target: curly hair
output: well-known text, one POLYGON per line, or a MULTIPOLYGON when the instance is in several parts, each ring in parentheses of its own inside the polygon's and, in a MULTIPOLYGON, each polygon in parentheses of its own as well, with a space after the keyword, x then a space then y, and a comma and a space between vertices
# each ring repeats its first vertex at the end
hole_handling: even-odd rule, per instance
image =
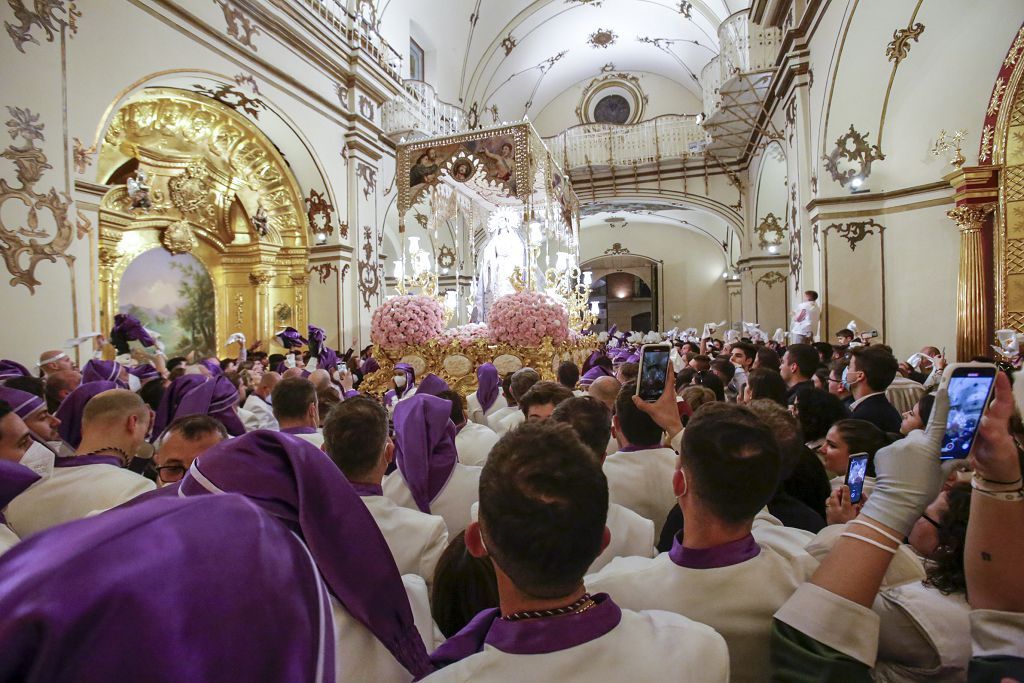
POLYGON ((971 488, 967 482, 954 484, 947 492, 948 508, 937 526, 938 545, 931 557, 932 562, 927 566, 925 584, 934 587, 947 596, 952 593, 966 593, 966 582, 964 562, 964 556, 970 508, 971 488))

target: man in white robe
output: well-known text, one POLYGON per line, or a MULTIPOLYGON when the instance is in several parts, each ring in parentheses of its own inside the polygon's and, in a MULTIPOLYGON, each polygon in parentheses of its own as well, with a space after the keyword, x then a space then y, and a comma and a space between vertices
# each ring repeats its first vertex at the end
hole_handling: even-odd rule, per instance
MULTIPOLYGON (((610 541, 588 569, 588 573, 596 572, 617 557, 639 556, 648 558, 654 556, 654 523, 629 509, 615 503, 609 503, 606 526, 610 534, 610 541)), ((604 443, 609 439, 611 414, 606 405, 592 397, 578 397, 563 402, 556 408, 551 417, 554 421, 569 424, 602 465, 605 459, 604 443)))
POLYGON ((676 538, 671 551, 652 559, 628 558, 614 560, 600 572, 585 579, 590 590, 611 592, 622 605, 634 609, 665 609, 713 626, 728 642, 732 681, 767 681, 771 675, 770 647, 772 616, 810 576, 819 563, 796 542, 790 530, 773 524, 755 525, 754 518, 774 495, 783 463, 773 434, 753 413, 744 407, 721 403, 703 408, 691 419, 683 435, 681 463, 674 471, 672 486, 684 516, 684 531, 676 538))
POLYGON ((386 409, 378 403, 365 397, 356 396, 341 403, 330 414, 324 426, 325 439, 322 449, 342 471, 373 516, 391 551, 400 573, 418 575, 424 579, 428 587, 432 584, 435 567, 448 542, 448 530, 442 517, 399 506, 384 496, 381 484, 386 470, 393 459, 394 445, 388 437, 388 417, 386 409))
POLYGON ((306 441, 319 448, 323 443, 323 434, 319 427, 319 406, 315 386, 307 379, 299 377, 291 377, 277 382, 272 394, 272 404, 274 416, 280 427, 279 431, 290 434, 306 441))
POLYGON ((281 376, 276 372, 263 372, 259 385, 246 400, 242 408, 254 417, 244 422, 247 431, 252 431, 256 429, 264 429, 279 430, 279 424, 274 416, 270 402, 273 390, 277 383, 281 380, 281 376))
POLYGON ((35 443, 30 450, 41 453, 41 449, 49 450, 55 456, 72 456, 75 450, 68 444, 63 441, 58 430, 61 421, 50 413, 46 404, 42 398, 34 394, 4 386, 0 386, 0 400, 6 401, 14 411, 24 422, 32 434, 35 443))
POLYGON ((487 426, 468 420, 465 415, 465 401, 456 391, 448 390, 438 393, 439 398, 451 401, 452 406, 450 418, 457 430, 455 442, 459 462, 464 465, 483 466, 491 449, 498 440, 497 434, 487 426))
POLYGON ((228 437, 226 429, 220 421, 207 415, 189 415, 175 420, 169 425, 160 439, 157 450, 153 457, 159 486, 180 481, 196 459, 203 453, 228 437))
POLYGON ((728 677, 728 656, 723 639, 710 628, 679 615, 661 611, 635 612, 620 608, 608 594, 587 594, 581 577, 606 544, 607 488, 598 462, 567 425, 545 420, 529 422, 503 438, 494 448, 481 478, 480 519, 466 530, 466 548, 474 557, 489 558, 496 573, 500 607, 483 611, 430 656, 437 670, 426 681, 560 681, 564 680, 725 681, 728 677))
POLYGON ((107 510, 155 488, 154 483, 124 468, 141 447, 149 431, 152 415, 151 411, 138 395, 127 390, 113 389, 95 395, 86 405, 82 418, 82 439, 73 457, 56 457, 53 473, 28 489, 8 506, 6 514, 10 527, 22 538, 55 525, 84 517, 93 512, 107 510))
POLYGON ((633 403, 635 383, 628 383, 622 387, 616 402, 616 412, 613 418, 614 434, 620 446, 619 450, 606 458, 604 468, 612 501, 628 508, 654 522, 657 538, 668 514, 676 502, 672 487, 672 480, 676 465, 676 454, 672 449, 661 446, 662 430, 649 416, 641 412, 633 403))
MULTIPOLYGON (((508 403, 502 392, 502 383, 497 369, 490 363, 484 363, 477 368, 478 389, 466 397, 468 419, 478 424, 490 427, 493 431, 494 427, 490 420, 497 413, 508 407, 508 403)), ((512 412, 507 412, 503 416, 512 412)))
POLYGON ((526 367, 514 373, 511 379, 509 391, 513 399, 518 405, 507 408, 510 412, 503 416, 499 412, 489 419, 490 426, 500 436, 517 427, 525 421, 526 417, 517 403, 540 379, 539 373, 532 368, 526 367))

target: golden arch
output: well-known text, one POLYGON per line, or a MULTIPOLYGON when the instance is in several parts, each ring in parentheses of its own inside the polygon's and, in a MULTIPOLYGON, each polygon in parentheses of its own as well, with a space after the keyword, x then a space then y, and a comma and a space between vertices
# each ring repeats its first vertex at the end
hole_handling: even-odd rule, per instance
POLYGON ((303 329, 307 320, 309 230, 301 192, 282 155, 270 140, 246 118, 218 102, 192 92, 168 88, 148 88, 137 93, 118 110, 108 128, 99 157, 98 180, 113 187, 104 195, 99 212, 99 269, 101 329, 109 329, 118 308, 118 282, 130 262, 138 255, 158 246, 175 253, 190 252, 206 267, 214 282, 217 339, 221 342, 230 334, 241 330, 249 341, 268 340, 284 324, 303 329), (139 171, 145 174, 150 206, 138 206, 130 196, 124 180, 139 177, 139 171))

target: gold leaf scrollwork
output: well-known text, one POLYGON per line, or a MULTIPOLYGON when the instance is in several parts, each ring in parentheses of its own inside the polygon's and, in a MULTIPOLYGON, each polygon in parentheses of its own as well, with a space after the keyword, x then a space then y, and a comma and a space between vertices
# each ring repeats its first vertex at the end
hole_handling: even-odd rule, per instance
POLYGON ((844 223, 837 223, 828 225, 824 231, 826 235, 830 232, 834 232, 838 236, 846 240, 851 250, 855 251, 857 244, 870 235, 880 234, 884 231, 884 227, 876 222, 872 218, 864 221, 859 221, 844 223))
POLYGON ((92 162, 92 157, 96 151, 96 144, 86 147, 78 137, 74 137, 74 146, 73 151, 74 163, 76 171, 80 175, 85 173, 88 167, 92 162))
POLYGON ((777 216, 770 212, 764 216, 756 229, 759 240, 759 248, 764 249, 770 246, 776 246, 780 244, 785 237, 785 231, 777 216))
POLYGON ((188 222, 184 221, 176 221, 169 224, 163 231, 161 235, 161 243, 170 253, 175 254, 191 253, 193 249, 197 246, 197 241, 193 233, 192 228, 188 222))
POLYGON ((884 160, 885 156, 877 145, 868 144, 867 138, 871 133, 860 134, 851 123, 848 131, 838 138, 835 147, 828 156, 823 157, 825 168, 829 173, 833 180, 844 186, 855 177, 867 178, 870 174, 872 162, 884 160), (857 169, 840 170, 839 165, 841 159, 858 165, 857 169))
POLYGON ((8 4, 14 12, 14 18, 20 23, 16 25, 4 21, 5 28, 19 52, 25 53, 24 45, 27 41, 39 46, 39 42, 32 34, 33 27, 38 26, 46 33, 46 42, 52 42, 63 27, 67 26, 72 36, 77 33, 77 20, 81 15, 73 1, 66 6, 64 0, 35 0, 31 3, 34 9, 26 8, 25 0, 8 0, 8 4))
POLYGON ((27 109, 6 107, 12 118, 6 122, 11 138, 22 138, 24 145, 11 144, 0 155, 14 163, 20 188, 11 186, 6 179, 0 178, 0 209, 11 199, 27 208, 24 225, 10 226, 5 223, 0 212, 0 253, 11 276, 10 285, 25 285, 33 295, 41 283, 35 276, 36 265, 43 260, 54 262, 60 257, 70 264, 75 258, 66 252, 75 235, 76 228, 68 217, 71 201, 67 195, 62 196, 53 188, 44 194, 35 190, 45 171, 52 168, 44 152, 36 146, 36 142, 45 140, 40 116, 27 109), (52 235, 39 227, 38 215, 39 211, 50 211, 57 229, 52 235))
POLYGON ((629 249, 622 246, 621 243, 615 242, 610 248, 605 250, 603 254, 610 255, 616 255, 629 254, 631 253, 629 249))
POLYGON ((917 43, 926 26, 918 22, 901 29, 897 29, 893 34, 893 39, 888 45, 885 53, 889 61, 895 62, 897 65, 908 56, 911 46, 910 39, 917 43))
POLYGON ((777 271, 770 271, 765 273, 756 281, 755 286, 763 284, 770 289, 776 284, 782 284, 786 282, 785 276, 781 273, 777 271))
MULTIPOLYGON (((307 216, 310 228, 313 233, 323 233, 330 236, 334 230, 332 219, 335 208, 326 196, 326 192, 320 193, 311 188, 308 198, 304 199, 307 209, 307 216)), ((347 228, 343 237, 347 237, 347 228)))
POLYGON ((250 48, 254 51, 258 50, 257 46, 252 42, 254 37, 260 33, 255 24, 247 15, 234 4, 233 0, 212 0, 221 9, 227 26, 226 28, 227 34, 243 45, 250 48))
POLYGON ((209 178, 210 172, 202 162, 196 162, 188 165, 182 174, 169 180, 168 185, 171 203, 184 214, 196 212, 201 212, 211 216, 215 215, 216 208, 210 200, 212 186, 209 178))
POLYGON ((359 259, 357 264, 358 270, 358 283, 364 309, 368 311, 371 310, 371 299, 378 297, 382 280, 378 259, 375 258, 371 230, 370 226, 363 226, 364 243, 362 248, 366 259, 359 259))
POLYGON ((456 255, 453 249, 452 249, 447 245, 442 245, 437 256, 437 264, 442 268, 453 268, 456 262, 456 255))

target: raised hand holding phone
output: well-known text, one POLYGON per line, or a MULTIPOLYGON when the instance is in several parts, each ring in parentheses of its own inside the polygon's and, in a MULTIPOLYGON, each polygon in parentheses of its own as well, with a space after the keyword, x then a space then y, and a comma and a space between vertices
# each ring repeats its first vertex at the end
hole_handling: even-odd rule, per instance
POLYGON ((985 409, 991 398, 996 379, 997 369, 995 365, 986 363, 965 363, 951 365, 942 380, 949 397, 949 410, 941 447, 941 456, 942 460, 967 458, 972 450, 985 409))

